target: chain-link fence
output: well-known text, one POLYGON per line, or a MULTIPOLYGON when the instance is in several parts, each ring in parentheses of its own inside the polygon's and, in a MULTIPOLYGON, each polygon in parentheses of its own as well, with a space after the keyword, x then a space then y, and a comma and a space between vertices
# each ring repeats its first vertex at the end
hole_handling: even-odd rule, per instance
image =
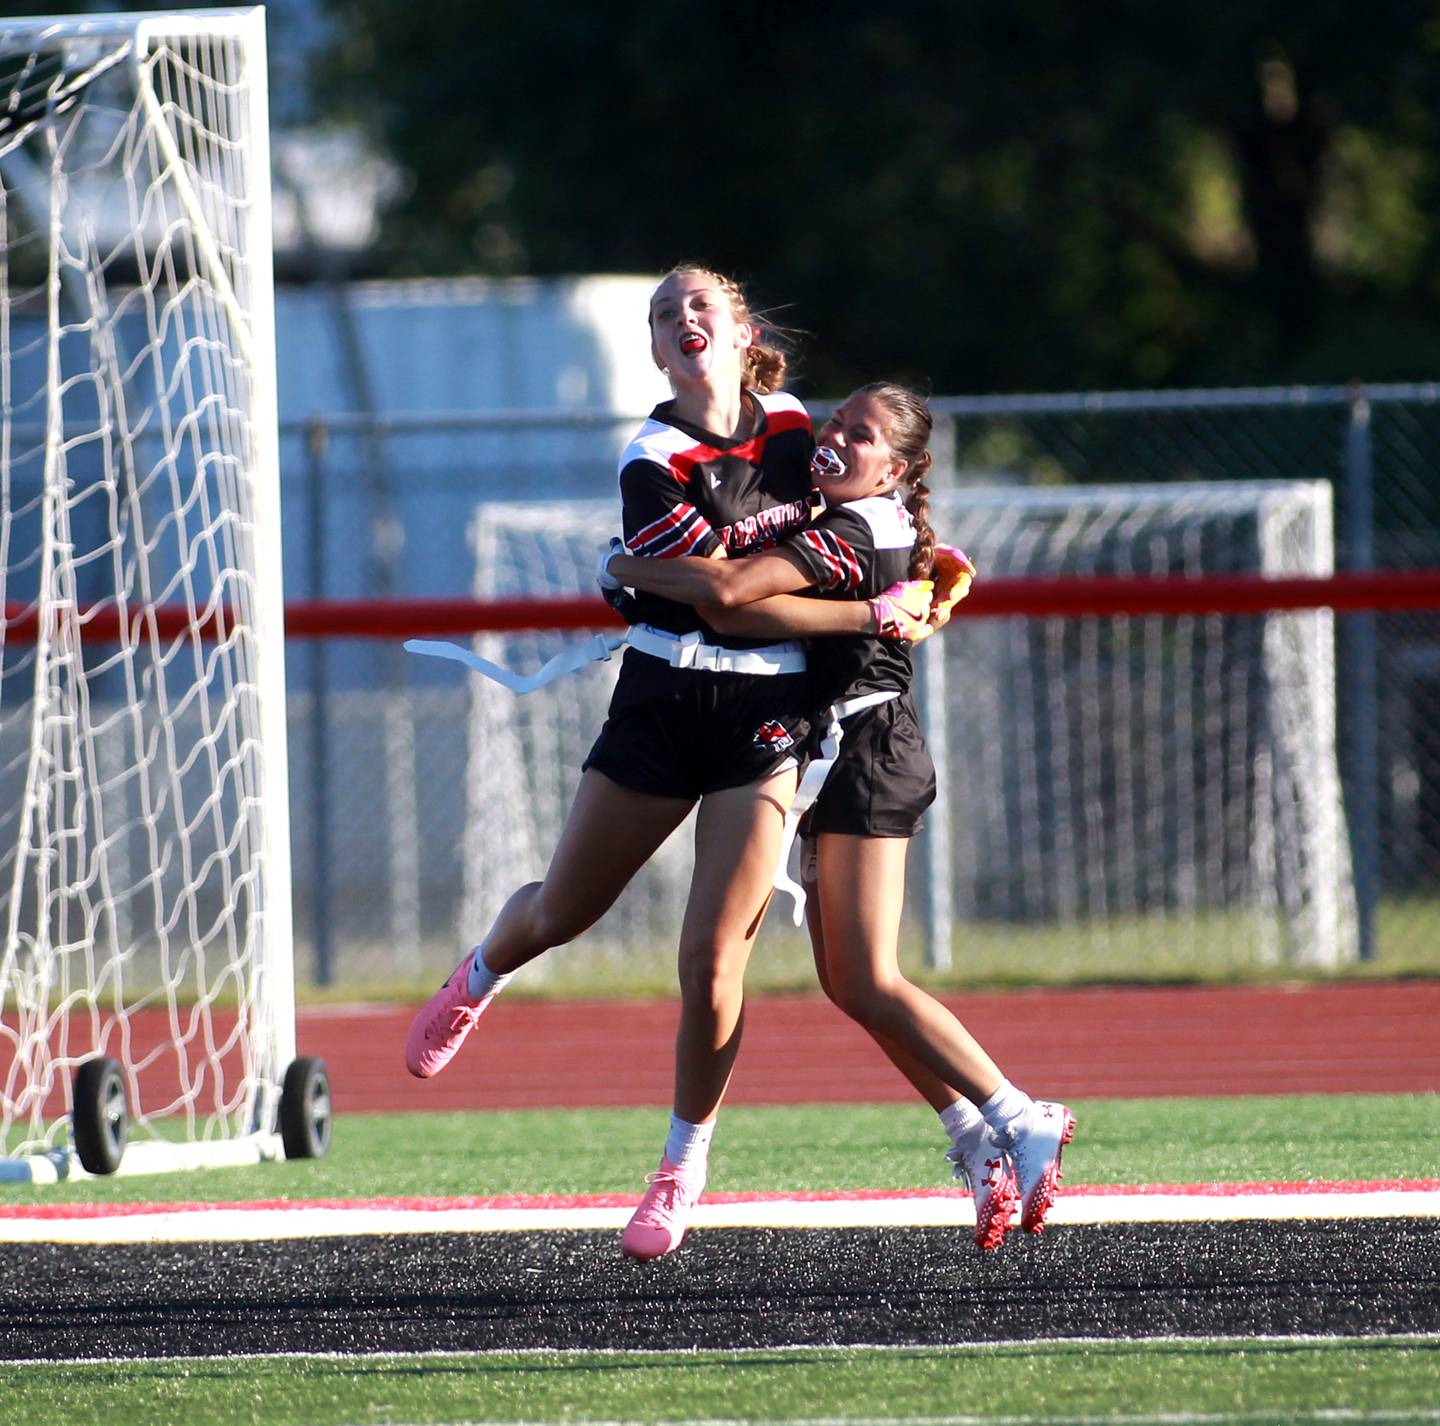
MULTIPOLYGON (((292 821, 300 975, 329 984, 423 978, 447 969, 478 928, 464 925, 468 693, 453 677, 378 641, 294 641, 290 644, 292 821)), ((1339 569, 1440 568, 1440 491, 1430 473, 1440 444, 1440 387, 1386 387, 936 399, 936 489, 1252 481, 1327 482, 1333 492, 1335 558, 1339 569)), ((282 431, 288 597, 467 596, 476 586, 472 528, 480 503, 614 498, 615 458, 640 414, 510 415, 389 420, 324 416, 282 431)), ((1335 672, 1338 755, 1360 955, 1399 961, 1434 938, 1429 912, 1440 895, 1440 616, 1404 610, 1336 619, 1335 672)), ((1024 973, 1001 911, 957 932, 958 944, 997 944, 999 961, 1024 973)), ((1047 971, 1097 932, 1075 935, 1076 908, 1052 907, 1054 940, 1044 942, 1047 971)), ((928 922, 950 893, 934 882, 937 858, 917 854, 916 919, 928 922)), ((1146 572, 1152 567, 1134 553, 1117 555, 1107 572, 1146 572)), ((1118 943, 1100 970, 1124 972, 1131 952, 1118 943)), ((960 918, 982 913, 962 903, 960 918)))

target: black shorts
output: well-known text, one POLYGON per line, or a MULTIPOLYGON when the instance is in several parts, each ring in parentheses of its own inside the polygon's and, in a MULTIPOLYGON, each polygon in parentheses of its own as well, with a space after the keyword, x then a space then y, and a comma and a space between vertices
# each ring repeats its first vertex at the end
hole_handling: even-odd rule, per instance
POLYGON ((757 782, 796 761, 809 734, 809 681, 806 674, 762 675, 683 670, 631 648, 625 654, 605 723, 582 767, 599 771, 624 788, 652 795, 695 800, 708 794, 757 782))
POLYGON ((860 836, 909 838, 917 833, 923 813, 936 798, 936 776, 911 695, 906 695, 861 711, 844 721, 840 752, 818 796, 801 823, 800 833, 807 837, 823 832, 860 836))

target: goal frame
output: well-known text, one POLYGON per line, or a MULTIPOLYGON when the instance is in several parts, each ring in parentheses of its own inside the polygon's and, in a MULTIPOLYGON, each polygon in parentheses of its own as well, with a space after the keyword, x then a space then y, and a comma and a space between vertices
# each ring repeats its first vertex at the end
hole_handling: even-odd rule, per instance
MULTIPOLYGON (((1248 611, 1243 632, 1201 604, 1167 613, 1084 616, 1084 578, 1118 575, 1180 583, 1176 576, 1326 576, 1334 570, 1332 491, 1327 481, 1216 481, 1049 487, 953 486, 931 496, 931 521, 939 536, 963 545, 980 566, 979 581, 1067 578, 1080 619, 1059 611, 1004 620, 958 614, 949 630, 919 647, 915 686, 940 787, 910 857, 911 889, 906 918, 933 970, 962 964, 965 924, 1041 926, 1104 945, 1139 936, 1172 937, 1215 913, 1233 923, 1194 938, 1196 956, 1212 943, 1252 964, 1334 968, 1357 957, 1354 887, 1336 747, 1334 615, 1327 609, 1248 611), (1202 727, 1212 715, 1227 719, 1229 750, 1200 802, 1187 800, 1183 839, 1206 823, 1203 875, 1177 874, 1181 855, 1110 893, 1108 883, 1126 857, 1140 867, 1147 847, 1120 822, 1071 854, 1054 847, 1025 867, 1002 852, 1007 827, 1037 845, 1021 793, 1050 776, 1056 757, 1017 782, 1018 754, 984 744, 1020 726, 1021 712, 1005 702, 1017 676, 1044 693, 1022 717, 1057 749, 1062 728, 1097 722, 1078 703, 1089 692, 1048 662, 1025 674, 1039 647, 1077 642, 1085 652, 1107 624, 1127 647, 1161 650, 1160 662, 1143 665, 1169 684, 1187 724, 1183 742, 1161 716, 1141 722, 1142 684, 1126 683, 1131 709, 1092 767, 1071 779, 1077 789, 1115 775, 1129 740, 1158 757, 1128 776, 1135 811, 1157 809, 1173 788, 1188 798, 1201 784, 1202 727), (1117 564, 1107 531, 1135 539, 1133 516, 1163 515, 1175 539, 1197 519, 1208 543, 1166 543, 1152 559, 1144 541, 1117 564), (1234 693, 1228 678, 1211 704, 1206 670, 1165 649, 1173 642, 1215 661, 1257 658, 1255 685, 1234 693), (1054 525, 1059 543, 1005 542, 1035 517, 1054 525), (1013 905, 999 906, 994 889, 1013 874, 1028 890, 1013 905), (1215 544, 1237 519, 1247 543, 1215 544), (1041 725, 1038 710, 1052 710, 1058 721, 1041 725)), ((539 875, 585 743, 571 724, 583 708, 593 737, 615 669, 603 663, 565 688, 519 699, 485 679, 472 678, 464 898, 457 941, 483 933, 507 887, 539 875)), ((476 597, 487 600, 582 594, 590 587, 590 554, 615 531, 616 503, 599 498, 535 503, 487 502, 476 507, 472 529, 476 597)), ((687 873, 669 844, 586 939, 586 958, 627 955, 646 941, 646 902, 677 926, 687 873)), ((518 674, 534 673, 565 635, 554 628, 534 635, 478 635, 474 650, 518 674)), ((1109 689, 1113 675, 1091 672, 1096 690, 1109 689)), ((1106 656, 1118 676, 1125 661, 1106 656)))
MULTIPOLYGON (((291 1141, 283 1126, 288 1074, 297 1064, 291 895, 278 415, 271 218, 269 114, 265 13, 261 5, 234 8, 19 17, 0 22, 6 35, 62 43, 67 39, 129 42, 128 68, 181 205, 191 222, 197 255, 222 303, 244 368, 249 459, 244 475, 252 520, 247 532, 249 586, 243 611, 232 615, 250 625, 255 716, 261 750, 253 769, 259 815, 246 819, 259 881, 257 921, 238 1013, 245 1041, 243 1106, 217 1128, 213 1114, 200 1138, 175 1143, 158 1136, 124 1146, 116 1173, 146 1172, 258 1162, 282 1157, 291 1141), (167 39, 202 40, 235 40, 245 83, 238 87, 235 112, 243 125, 244 209, 238 220, 244 255, 245 293, 236 293, 194 190, 187 167, 147 72, 146 62, 167 39)), ((0 1160, 0 1180, 46 1182, 87 1176, 61 1124, 46 1129, 45 1145, 0 1160)), ((44 468, 47 491, 54 476, 59 441, 64 441, 53 361, 47 404, 44 468)), ((303 1111, 326 1116, 326 1144, 330 1101, 322 1079, 305 1078, 303 1111)), ((36 684, 40 681, 48 623, 43 603, 37 621, 36 684)), ((14 984, 0 982, 0 1013, 14 984)), ((71 1083, 64 1084, 67 1118, 73 1111, 71 1083)), ((11 922, 22 898, 12 894, 11 922)))

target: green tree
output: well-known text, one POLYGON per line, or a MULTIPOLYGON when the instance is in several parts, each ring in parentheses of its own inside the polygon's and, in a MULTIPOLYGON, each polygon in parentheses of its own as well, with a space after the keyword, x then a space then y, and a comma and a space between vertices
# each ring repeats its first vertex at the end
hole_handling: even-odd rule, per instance
POLYGON ((1120 0, 1079 7, 1056 0, 1013 0, 1007 6, 914 0, 895 6, 627 5, 560 0, 529 8, 435 0, 418 9, 383 0, 331 0, 337 38, 321 91, 332 110, 361 120, 409 179, 386 223, 382 270, 550 274, 663 270, 681 258, 700 258, 748 280, 756 297, 813 334, 802 370, 809 390, 830 392, 883 372, 947 391, 1431 377, 1440 365, 1436 239, 1429 218, 1440 195, 1440 17, 1419 0, 1377 0, 1361 14, 1335 0, 1290 0, 1264 7, 1120 0))

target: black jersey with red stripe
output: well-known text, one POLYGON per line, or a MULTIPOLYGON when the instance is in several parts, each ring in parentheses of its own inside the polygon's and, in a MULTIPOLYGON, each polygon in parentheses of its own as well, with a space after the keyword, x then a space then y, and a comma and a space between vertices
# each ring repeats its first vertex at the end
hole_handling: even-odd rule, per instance
MULTIPOLYGON (((907 577, 917 531, 911 516, 898 494, 867 497, 823 509, 808 527, 789 538, 786 547, 813 577, 817 597, 837 599, 869 599, 907 577)), ((808 665, 817 700, 823 707, 838 699, 872 692, 909 690, 913 673, 910 645, 873 636, 825 636, 808 642, 808 665)))
MULTIPOLYGON (((755 431, 743 439, 724 438, 691 425, 675 415, 672 401, 658 405, 621 454, 619 475, 624 541, 631 553, 647 557, 709 556, 721 548, 732 558, 771 548, 807 523, 812 507, 808 462, 813 440, 810 418, 799 400, 785 393, 750 394, 759 407, 755 431)), ((701 629, 709 641, 741 649, 770 641, 719 635, 705 625, 693 607, 638 591, 636 612, 642 621, 679 634, 701 629)))

